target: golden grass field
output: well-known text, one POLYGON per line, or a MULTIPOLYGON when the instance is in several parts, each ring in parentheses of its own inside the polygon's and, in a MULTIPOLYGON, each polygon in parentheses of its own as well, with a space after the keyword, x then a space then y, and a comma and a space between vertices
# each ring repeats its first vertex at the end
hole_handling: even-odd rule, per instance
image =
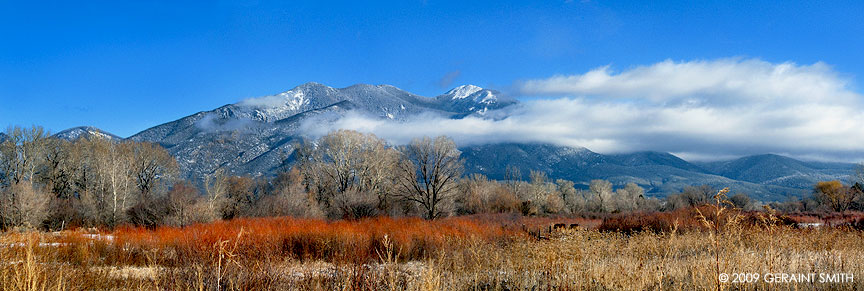
POLYGON ((557 219, 524 218, 508 216, 460 217, 429 221, 412 218, 376 218, 357 221, 332 221, 279 218, 242 219, 195 225, 181 229, 165 227, 152 230, 125 228, 95 233, 82 230, 48 233, 40 232, 8 233, 0 236, 0 290, 456 290, 847 290, 864 289, 864 232, 848 228, 797 229, 777 223, 773 216, 764 216, 753 224, 744 219, 720 218, 704 211, 693 214, 704 222, 702 228, 680 228, 676 219, 670 231, 597 231, 597 220, 568 220, 587 227, 555 230, 542 234, 539 240, 525 231, 534 228, 549 230, 545 225, 557 219), (765 274, 778 281, 782 274, 807 274, 814 273, 816 282, 767 282, 765 274), (757 272, 761 277, 748 283, 719 282, 722 274, 751 273, 738 279, 752 279, 757 272), (851 273, 854 279, 843 282, 819 282, 820 274, 851 273))

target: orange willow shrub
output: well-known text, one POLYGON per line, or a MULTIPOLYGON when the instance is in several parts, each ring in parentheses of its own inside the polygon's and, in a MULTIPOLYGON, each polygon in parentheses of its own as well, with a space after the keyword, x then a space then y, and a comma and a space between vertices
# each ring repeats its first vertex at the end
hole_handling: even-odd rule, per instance
POLYGON ((115 254, 113 259, 129 263, 143 263, 149 253, 159 253, 157 257, 177 263, 186 263, 212 259, 215 252, 224 252, 247 259, 270 260, 287 257, 306 260, 312 259, 340 262, 366 262, 378 259, 378 254, 383 253, 385 246, 382 241, 386 235, 392 242, 400 260, 422 259, 441 249, 462 241, 476 240, 493 241, 505 241, 515 237, 515 233, 495 223, 465 218, 450 218, 433 221, 428 221, 416 218, 398 218, 382 217, 353 221, 329 221, 280 217, 276 218, 246 218, 192 225, 184 228, 162 227, 151 230, 142 228, 122 227, 113 232, 113 246, 121 248, 124 254, 115 254))

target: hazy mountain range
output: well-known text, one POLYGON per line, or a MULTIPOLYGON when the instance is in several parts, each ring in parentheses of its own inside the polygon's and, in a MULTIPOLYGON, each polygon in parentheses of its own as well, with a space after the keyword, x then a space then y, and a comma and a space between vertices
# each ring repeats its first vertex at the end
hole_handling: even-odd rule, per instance
MULTIPOLYGON (((502 96, 499 92, 470 85, 459 86, 437 97, 424 97, 387 85, 356 85, 344 88, 334 88, 316 83, 307 83, 280 94, 249 99, 192 115, 147 129, 127 139, 159 143, 178 159, 182 172, 188 177, 197 178, 222 166, 236 174, 271 175, 291 164, 295 145, 312 129, 354 113, 383 120, 404 121, 419 115, 432 115, 455 119, 471 116, 485 118, 506 116, 507 109, 519 106, 519 101, 502 96)), ((685 186, 706 184, 749 193, 759 200, 782 200, 791 195, 800 196, 808 193, 816 181, 834 179, 846 180, 855 165, 843 163, 806 162, 776 155, 755 155, 729 161, 707 162, 688 162, 668 153, 653 152, 607 155, 596 153, 584 148, 539 144, 497 143, 462 147, 467 172, 484 174, 494 179, 503 179, 507 166, 518 167, 526 180, 530 170, 544 171, 552 179, 569 179, 584 187, 593 179, 607 179, 618 185, 633 182, 645 187, 649 194, 661 195, 680 190, 685 186)), ((115 139, 121 138, 93 127, 77 127, 59 132, 55 136, 66 139, 99 136, 115 139)))

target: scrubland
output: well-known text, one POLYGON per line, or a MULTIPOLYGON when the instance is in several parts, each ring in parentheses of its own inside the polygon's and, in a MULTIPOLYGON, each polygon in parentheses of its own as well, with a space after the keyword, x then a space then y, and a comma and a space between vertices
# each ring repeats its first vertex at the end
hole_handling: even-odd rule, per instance
POLYGON ((511 215, 454 217, 431 221, 414 218, 373 218, 353 221, 282 218, 239 219, 194 225, 183 228, 163 227, 152 229, 121 227, 112 231, 10 232, 0 237, 0 290, 90 290, 94 289, 139 290, 453 290, 569 290, 811 290, 864 288, 864 233, 849 226, 797 230, 788 219, 770 212, 726 214, 706 206, 677 212, 609 217, 603 220, 581 219, 534 218, 511 215), (725 283, 718 280, 721 273, 797 274, 808 273, 851 273, 856 280, 839 283, 775 282, 725 283), (566 222, 566 227, 549 231, 550 222, 566 222), (539 238, 528 233, 541 229, 539 238), (570 229, 570 223, 582 226, 570 229), (642 228, 624 227, 642 224, 642 228))

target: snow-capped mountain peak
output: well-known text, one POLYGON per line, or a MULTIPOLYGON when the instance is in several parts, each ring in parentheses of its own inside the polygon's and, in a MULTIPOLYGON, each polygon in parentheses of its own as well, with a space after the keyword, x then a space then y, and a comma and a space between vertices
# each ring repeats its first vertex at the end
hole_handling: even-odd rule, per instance
POLYGON ((511 99, 506 97, 500 96, 498 91, 491 90, 472 85, 463 85, 450 90, 436 98, 449 110, 459 112, 471 112, 483 115, 488 111, 505 107, 517 103, 516 99, 511 99))
POLYGON ((104 131, 98 128, 90 126, 80 126, 61 131, 53 135, 54 137, 63 139, 71 141, 76 140, 82 138, 94 138, 94 137, 112 140, 121 140, 123 139, 115 135, 104 131))
POLYGON ((334 91, 336 90, 328 86, 313 82, 309 82, 296 87, 290 90, 274 95, 259 97, 245 99, 238 103, 238 105, 247 107, 289 110, 295 111, 299 109, 304 105, 309 103, 308 95, 315 95, 321 92, 334 91))
POLYGON ((233 105, 234 113, 239 117, 268 122, 291 116, 301 112, 331 104, 339 101, 337 95, 339 90, 319 83, 309 82, 298 86, 290 90, 273 95, 245 99, 233 105))
POLYGON ((450 95, 454 99, 463 99, 472 95, 484 89, 474 85, 470 85, 465 85, 459 86, 445 93, 445 95, 450 95))

